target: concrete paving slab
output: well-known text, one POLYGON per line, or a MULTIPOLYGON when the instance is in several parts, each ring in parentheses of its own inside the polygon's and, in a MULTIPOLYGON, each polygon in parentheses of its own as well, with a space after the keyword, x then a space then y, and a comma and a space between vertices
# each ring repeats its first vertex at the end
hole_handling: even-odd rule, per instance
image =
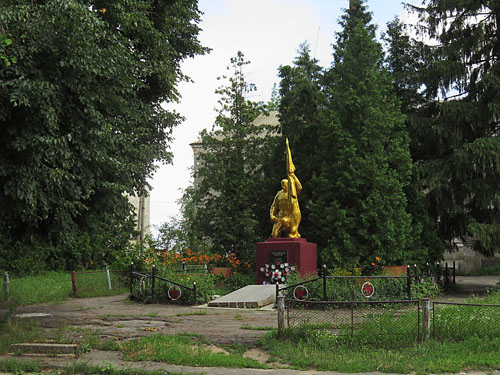
POLYGON ((275 302, 275 297, 276 289, 275 285, 249 285, 229 294, 216 299, 208 303, 208 307, 219 307, 242 308, 259 308, 271 304, 275 302))
POLYGON ((46 343, 19 343, 12 345, 12 350, 17 353, 36 354, 54 355, 61 354, 74 354, 77 349, 77 344, 68 344, 46 343))

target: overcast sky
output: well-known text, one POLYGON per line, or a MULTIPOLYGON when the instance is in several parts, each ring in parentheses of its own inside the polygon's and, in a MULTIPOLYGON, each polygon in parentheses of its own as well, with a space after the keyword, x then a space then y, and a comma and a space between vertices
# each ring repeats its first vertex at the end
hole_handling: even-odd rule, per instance
MULTIPOLYGON (((211 129, 215 119, 218 96, 213 92, 222 83, 216 79, 225 73, 230 59, 240 50, 250 62, 245 71, 248 82, 256 84, 257 89, 252 98, 257 101, 269 101, 273 84, 279 85, 277 70, 279 66, 291 64, 297 53, 298 46, 305 41, 309 43, 312 55, 318 59, 323 67, 330 66, 335 31, 339 31, 338 20, 348 4, 348 0, 199 0, 199 9, 203 12, 199 39, 203 45, 212 49, 210 54, 187 60, 182 66, 183 73, 191 77, 194 83, 182 83, 179 87, 182 98, 181 103, 169 106, 185 117, 185 121, 173 131, 175 139, 170 148, 174 155, 173 165, 162 165, 158 170, 150 182, 153 188, 151 192, 151 224, 158 226, 178 214, 179 208, 176 202, 182 195, 182 190, 191 184, 191 169, 193 162, 193 154, 189 144, 197 139, 200 131, 206 128, 211 129)), ((384 31, 386 23, 404 13, 403 3, 398 0, 368 0, 366 4, 373 15, 374 23, 378 25, 378 36, 384 31)))

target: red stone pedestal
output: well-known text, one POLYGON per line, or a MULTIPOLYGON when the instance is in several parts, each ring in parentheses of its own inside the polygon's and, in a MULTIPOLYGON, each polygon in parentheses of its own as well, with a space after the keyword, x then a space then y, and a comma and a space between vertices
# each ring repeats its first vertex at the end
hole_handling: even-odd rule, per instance
POLYGON ((308 242, 302 238, 270 238, 263 242, 257 243, 257 247, 256 264, 257 268, 256 272, 257 280, 257 284, 261 284, 268 279, 259 269, 267 264, 272 264, 277 260, 284 262, 288 262, 291 266, 295 266, 302 276, 317 272, 317 244, 308 242))

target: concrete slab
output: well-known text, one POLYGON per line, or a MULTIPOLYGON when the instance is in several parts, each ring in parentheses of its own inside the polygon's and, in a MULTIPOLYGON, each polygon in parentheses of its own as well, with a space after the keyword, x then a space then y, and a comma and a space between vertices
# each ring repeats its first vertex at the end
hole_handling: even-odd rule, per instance
POLYGON ((274 303, 275 301, 276 285, 249 285, 229 294, 216 299, 208 303, 208 307, 219 307, 242 308, 259 308, 274 303))
POLYGON ((74 354, 77 349, 77 344, 67 344, 45 343, 18 343, 11 346, 12 351, 17 353, 34 354, 47 354, 51 355, 64 354, 74 354))
POLYGON ((51 316, 51 314, 45 313, 21 313, 23 314, 19 314, 15 315, 15 317, 20 318, 34 318, 47 317, 51 316))

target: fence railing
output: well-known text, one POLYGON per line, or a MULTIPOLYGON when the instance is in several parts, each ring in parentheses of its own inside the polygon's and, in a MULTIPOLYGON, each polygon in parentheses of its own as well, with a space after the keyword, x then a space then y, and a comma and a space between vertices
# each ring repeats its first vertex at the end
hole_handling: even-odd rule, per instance
POLYGON ((437 339, 450 339, 460 341, 467 337, 473 336, 488 337, 500 337, 500 305, 466 303, 444 302, 433 302, 432 318, 432 336, 437 339))
POLYGON ((194 282, 192 287, 178 283, 174 281, 161 277, 156 274, 156 268, 153 264, 151 274, 135 271, 134 271, 132 263, 130 274, 130 297, 148 303, 162 302, 163 303, 171 303, 188 304, 197 305, 197 291, 196 282, 194 282))
POLYGON ((294 328, 320 329, 330 334, 338 336, 355 336, 361 333, 364 337, 389 336, 395 335, 413 341, 420 337, 420 302, 416 300, 386 301, 299 301, 291 299, 285 301, 286 317, 286 327, 294 328))
POLYGON ((406 266, 406 276, 385 276, 381 275, 371 276, 331 276, 327 274, 327 269, 325 265, 321 268, 321 275, 315 278, 291 285, 276 285, 276 298, 281 294, 298 300, 347 301, 361 301, 371 299, 375 299, 387 301, 394 300, 412 300, 412 285, 421 283, 425 280, 429 280, 445 288, 455 282, 455 262, 452 268, 446 263, 444 270, 438 262, 432 273, 428 263, 422 270, 415 266, 406 266))

